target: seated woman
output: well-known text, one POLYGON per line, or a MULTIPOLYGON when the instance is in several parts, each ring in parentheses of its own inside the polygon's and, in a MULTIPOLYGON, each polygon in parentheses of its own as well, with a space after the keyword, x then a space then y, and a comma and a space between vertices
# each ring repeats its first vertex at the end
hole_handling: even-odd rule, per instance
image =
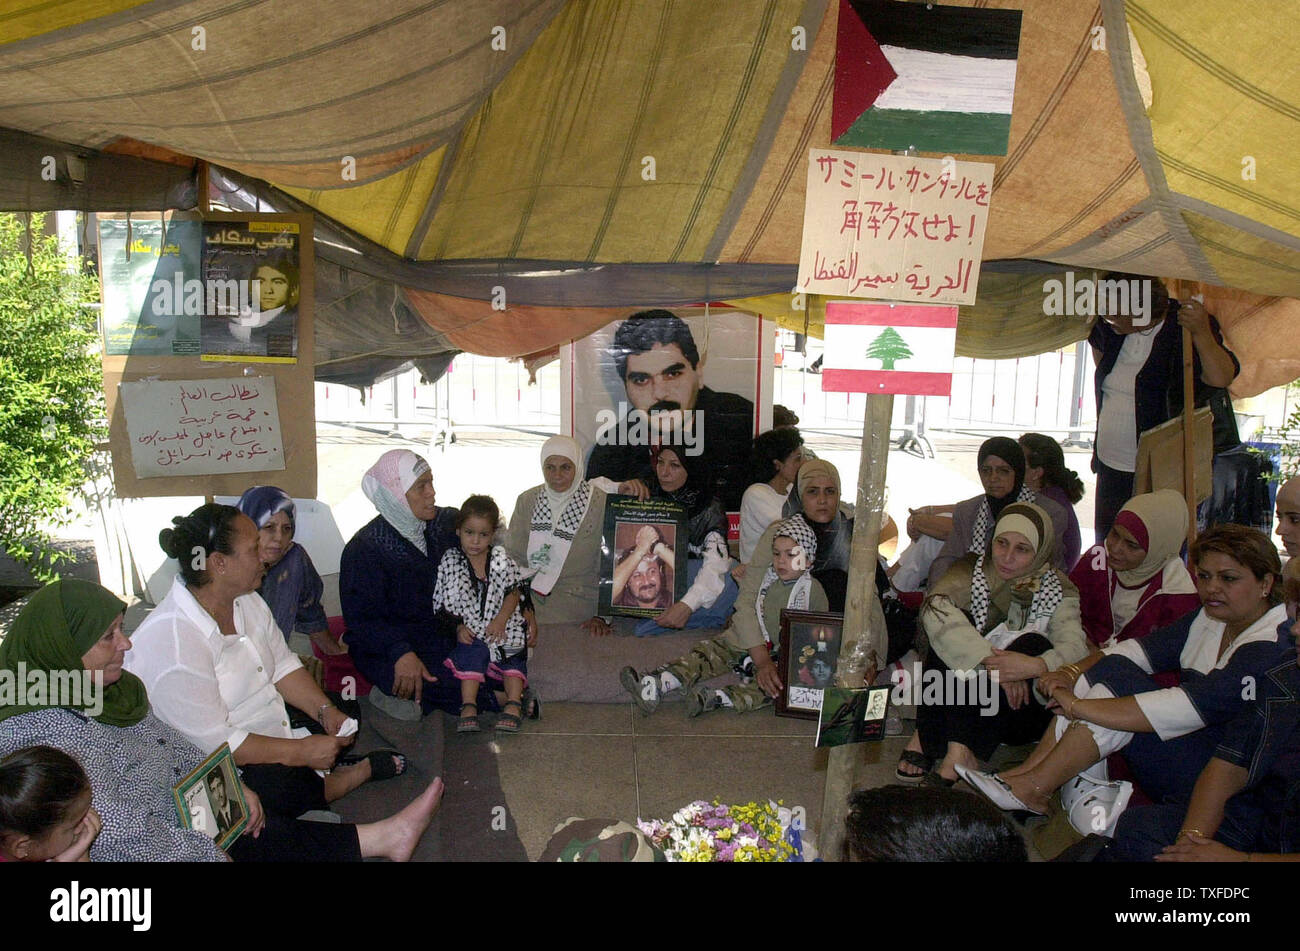
POLYGON ((320 601, 324 588, 322 580, 303 546, 294 542, 296 508, 291 496, 275 486, 254 486, 244 492, 235 506, 253 521, 259 532, 258 556, 267 570, 257 591, 270 608, 276 623, 287 642, 295 630, 321 642, 322 649, 335 653, 341 652, 340 646, 329 636, 326 615, 320 601))
MULTIPOLYGON (((83 670, 102 678, 102 690, 0 705, 0 756, 35 744, 57 748, 78 759, 91 783, 94 809, 103 825, 89 852, 92 861, 220 861, 226 858, 206 833, 179 827, 171 786, 204 760, 205 753, 150 712, 150 699, 140 679, 123 671, 124 653, 132 647, 121 626, 126 605, 97 584, 69 578, 46 586, 31 596, 0 647, 0 669, 8 677, 40 670, 52 682, 66 682, 67 671, 83 670)), ((439 804, 443 783, 436 778, 414 802, 385 821, 361 825, 298 821, 263 804, 251 789, 243 788, 250 808, 249 826, 230 849, 230 856, 239 861, 320 861, 386 857, 395 861, 408 860, 439 804)))
MULTIPOLYGON (((1228 724, 1211 759, 1198 778, 1186 807, 1179 803, 1130 807, 1120 818, 1112 845, 1102 858, 1125 861, 1300 861, 1300 830, 1295 826, 1293 808, 1300 778, 1300 670, 1293 650, 1260 680, 1254 702, 1228 724)), ((1297 609, 1300 604, 1300 559, 1293 558, 1285 567, 1284 595, 1294 638, 1297 609)))
MULTIPOLYGON (((596 637, 610 634, 610 626, 596 614, 606 490, 594 480, 577 480, 577 474, 581 469, 581 453, 576 440, 566 436, 552 436, 541 447, 541 463, 545 482, 519 495, 508 528, 507 553, 528 572, 533 572, 530 582, 531 596, 538 624, 579 624, 596 637)), ((608 480, 602 480, 609 487, 645 493, 644 486, 615 486, 608 480)))
POLYGON ((958 503, 953 510, 950 531, 940 551, 930 566, 927 585, 932 589, 952 564, 968 553, 978 554, 986 549, 990 531, 1004 507, 1016 501, 1032 503, 1047 512, 1051 519, 1055 538, 1053 568, 1067 570, 1063 557, 1066 514, 1060 506, 1025 485, 1025 459, 1018 442, 1005 437, 992 437, 980 446, 977 456, 980 478, 986 493, 958 503))
POLYGON ((971 785, 1002 808, 1046 813, 1052 793, 1076 775, 1097 783, 1107 781, 1105 757, 1121 750, 1136 782, 1154 802, 1186 802, 1199 773, 1211 757, 1225 726, 1245 705, 1250 692, 1242 685, 1258 683, 1292 645, 1278 583, 1281 568, 1276 551, 1266 536, 1255 530, 1231 524, 1217 526, 1197 539, 1191 549, 1203 609, 1142 638, 1124 641, 1042 678, 1036 687, 1057 714, 1027 762, 998 776, 962 769, 957 770, 971 785), (1164 672, 1179 672, 1180 686, 1161 689, 1152 676, 1164 672))
POLYGON ((1066 468, 1062 446, 1054 439, 1041 433, 1025 433, 1018 439, 1026 461, 1025 484, 1028 488, 1058 504, 1066 515, 1066 526, 1063 538, 1064 569, 1068 571, 1077 563, 1081 550, 1081 533, 1074 507, 1083 497, 1086 489, 1075 471, 1066 468))
POLYGON ((930 642, 922 682, 956 683, 950 671, 964 678, 962 697, 945 696, 942 703, 923 702, 917 707, 917 729, 899 761, 895 775, 904 782, 922 782, 939 759, 938 781, 951 787, 959 769, 990 758, 1000 743, 1021 744, 1040 736, 1051 716, 1029 689, 1033 679, 1086 656, 1087 646, 1079 619, 1078 592, 1065 576, 1052 566, 1055 541, 1049 516, 1035 504, 1013 503, 1002 509, 985 552, 960 558, 929 593, 919 618, 930 642))
POLYGON ((1134 497, 1121 509, 1103 545, 1094 546, 1080 558, 1069 576, 1080 592, 1082 626, 1093 648, 1106 648, 1122 641, 1140 638, 1199 609, 1201 603, 1191 573, 1179 555, 1186 536, 1188 510, 1182 494, 1168 489, 1134 497))
POLYGON ((459 710, 460 688, 454 679, 441 673, 455 642, 456 623, 449 615, 435 614, 432 600, 438 565, 444 552, 459 543, 455 532, 456 508, 438 507, 429 464, 410 450, 389 450, 364 475, 361 488, 380 514, 357 532, 344 548, 340 564, 340 598, 346 629, 345 639, 357 670, 379 690, 371 693, 370 700, 380 710, 400 718, 413 719, 436 708, 454 714, 459 710))
POLYGON ((345 725, 357 726, 329 700, 286 645, 265 602, 255 592, 264 571, 258 552, 259 535, 251 520, 230 505, 205 504, 160 533, 160 546, 181 568, 171 590, 136 631, 127 666, 151 694, 156 714, 208 754, 227 742, 249 785, 259 792, 270 810, 294 816, 321 809, 370 779, 390 778, 404 770, 405 759, 386 750, 336 770, 338 756, 356 738, 338 735, 345 725), (312 716, 324 732, 300 737, 290 725, 286 703, 312 716), (322 778, 316 770, 334 770, 322 778))
POLYGON ((755 437, 751 454, 751 483, 743 494, 740 507, 739 552, 741 565, 747 564, 751 558, 758 539, 767 528, 781 517, 799 469, 805 457, 802 436, 794 428, 774 428, 755 437))
MULTIPOLYGON (((726 545, 727 517, 713 491, 712 483, 700 456, 692 456, 674 446, 663 446, 653 454, 656 482, 651 498, 675 502, 685 508, 687 520, 688 590, 660 615, 640 621, 635 629, 638 636, 657 635, 671 629, 724 627, 739 590, 730 573, 732 562, 726 545)), ((669 549, 667 568, 673 570, 672 553, 669 549)))

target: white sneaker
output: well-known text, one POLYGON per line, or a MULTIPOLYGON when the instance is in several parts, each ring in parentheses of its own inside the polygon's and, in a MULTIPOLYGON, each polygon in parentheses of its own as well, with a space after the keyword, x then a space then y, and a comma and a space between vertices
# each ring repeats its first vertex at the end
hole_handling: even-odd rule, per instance
POLYGON ((1037 815, 1045 815, 1022 802, 1012 791, 1008 784, 995 774, 990 774, 968 768, 957 764, 954 769, 965 782, 1000 809, 1007 811, 1019 811, 1037 815))
POLYGON ((658 678, 652 675, 639 676, 635 669, 629 666, 624 668, 620 673, 620 681, 625 690, 629 693, 636 704, 643 714, 648 715, 654 713, 660 703, 658 678))

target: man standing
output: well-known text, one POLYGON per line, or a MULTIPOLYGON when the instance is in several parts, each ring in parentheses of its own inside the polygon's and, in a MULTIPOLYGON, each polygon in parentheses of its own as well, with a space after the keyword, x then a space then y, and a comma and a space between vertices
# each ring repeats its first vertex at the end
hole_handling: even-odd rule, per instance
POLYGON ((1088 336, 1096 365, 1095 382, 1097 421, 1093 467, 1098 476, 1095 503, 1095 529, 1098 542, 1107 535, 1118 511, 1133 496, 1138 440, 1143 432, 1180 415, 1183 409, 1183 327, 1191 332, 1193 347, 1194 400, 1197 406, 1210 405, 1214 415, 1214 452, 1221 452, 1240 444, 1227 387, 1240 371, 1239 361, 1224 345, 1219 325, 1200 302, 1172 300, 1160 279, 1134 274, 1113 272, 1106 274, 1100 286, 1125 289, 1125 293, 1110 294, 1111 307, 1098 306, 1099 317, 1088 336))
POLYGON ((649 486, 653 477, 652 447, 661 442, 681 442, 692 455, 702 454, 726 510, 738 511, 746 480, 746 468, 753 437, 754 403, 736 394, 714 391, 702 385, 699 351, 685 321, 665 309, 634 313, 616 329, 611 347, 618 375, 623 380, 630 407, 621 405, 617 425, 602 428, 587 463, 586 478, 607 477, 619 482, 637 479, 649 486))

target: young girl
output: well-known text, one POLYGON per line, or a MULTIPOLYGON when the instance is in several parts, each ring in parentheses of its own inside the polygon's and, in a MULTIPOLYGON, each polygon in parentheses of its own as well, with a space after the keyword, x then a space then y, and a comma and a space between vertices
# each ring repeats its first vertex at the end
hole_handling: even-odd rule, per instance
POLYGON ((100 817, 91 806, 92 792, 89 781, 78 762, 66 753, 50 747, 36 746, 20 750, 0 760, 0 861, 23 861, 88 862, 90 846, 101 829, 100 817))
POLYGON ((686 689, 686 713, 690 718, 725 706, 741 713, 765 706, 783 687, 771 657, 772 647, 779 635, 781 610, 828 611, 827 593, 809 571, 816 557, 817 543, 815 532, 800 514, 780 522, 772 543, 772 562, 765 572, 754 605, 763 642, 751 647, 743 647, 734 624, 715 637, 698 642, 689 654, 643 675, 630 666, 621 670, 620 681, 644 714, 653 713, 659 704, 661 695, 682 688, 686 689), (720 688, 695 685, 734 670, 741 672, 744 679, 740 684, 720 688))
POLYGON ((521 723, 523 691, 527 685, 527 648, 536 643, 520 607, 522 572, 502 547, 491 544, 499 521, 499 508, 489 496, 473 495, 461 507, 455 524, 460 547, 449 549, 440 561, 433 597, 433 610, 443 609, 458 618, 457 645, 444 663, 461 683, 462 704, 456 732, 461 733, 479 732, 477 701, 479 687, 488 676, 503 683, 506 700, 495 729, 502 733, 518 733, 521 723))

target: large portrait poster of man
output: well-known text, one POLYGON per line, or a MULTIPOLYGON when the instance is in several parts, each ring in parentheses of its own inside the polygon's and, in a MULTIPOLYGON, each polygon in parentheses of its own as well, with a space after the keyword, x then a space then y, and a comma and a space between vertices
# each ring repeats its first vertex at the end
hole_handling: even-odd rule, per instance
POLYGON ((748 482, 750 446, 756 433, 771 425, 772 327, 754 315, 730 309, 700 308, 638 310, 564 349, 564 372, 572 387, 563 422, 587 452, 585 477, 605 476, 617 482, 639 479, 653 486, 652 447, 666 444, 681 445, 689 456, 702 456, 718 496, 728 511, 736 511, 748 482))
POLYGON ((685 510, 681 505, 660 499, 642 502, 627 498, 611 498, 606 506, 602 551, 602 567, 598 606, 599 614, 634 617, 655 617, 667 610, 687 589, 687 524, 685 510))
POLYGON ((202 360, 209 361, 295 363, 297 356, 300 286, 298 225, 289 222, 251 221, 246 223, 204 222, 201 265, 208 304, 201 328, 202 360))

